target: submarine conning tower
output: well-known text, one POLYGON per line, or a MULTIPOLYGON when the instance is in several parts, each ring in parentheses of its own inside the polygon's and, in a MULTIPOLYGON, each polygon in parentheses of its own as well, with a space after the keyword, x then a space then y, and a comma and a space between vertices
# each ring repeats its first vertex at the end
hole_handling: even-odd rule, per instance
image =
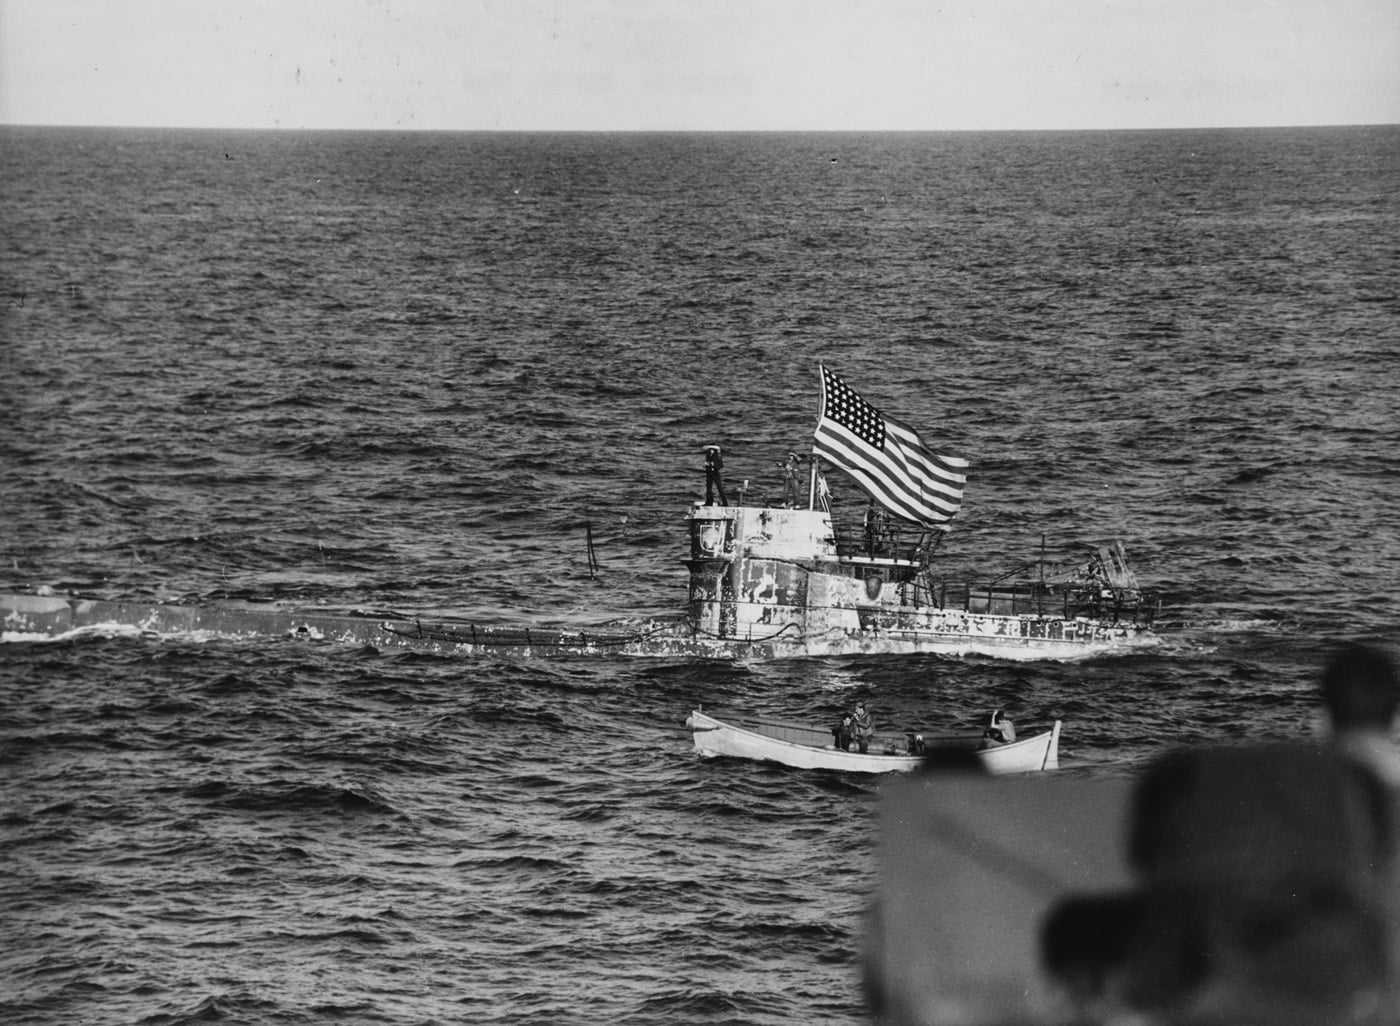
POLYGON ((844 555, 829 513, 821 509, 710 505, 696 502, 689 511, 690 557, 684 562, 690 572, 687 614, 693 631, 707 636, 761 641, 783 633, 796 640, 813 632, 861 629, 862 611, 902 601, 890 583, 912 579, 920 564, 910 559, 844 555))

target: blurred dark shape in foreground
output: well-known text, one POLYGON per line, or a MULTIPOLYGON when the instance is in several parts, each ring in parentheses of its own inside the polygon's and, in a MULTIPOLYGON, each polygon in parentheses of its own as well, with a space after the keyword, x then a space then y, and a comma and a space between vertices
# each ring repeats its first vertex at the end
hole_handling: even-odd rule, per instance
POLYGON ((1128 858, 1140 887, 1126 893, 1069 897, 1050 910, 1042 931, 1043 965, 1082 1009, 1131 1009, 1162 1014, 1172 1021, 1352 1022, 1358 1013, 1378 1011, 1389 979, 1390 922, 1400 907, 1394 900, 1394 811, 1389 793, 1372 773, 1327 749, 1299 746, 1175 752, 1154 764, 1140 781, 1133 799, 1128 858))
POLYGON ((882 1021, 895 1024, 1032 1023, 1396 1023, 1400 1017, 1400 879, 1395 863, 1398 799, 1371 770, 1330 745, 1297 744, 1174 751, 1154 762, 1138 780, 999 779, 932 772, 893 782, 882 803, 881 889, 870 923, 867 968, 870 999, 882 1021))
POLYGON ((881 809, 882 888, 870 921, 867 973, 868 994, 881 1021, 893 1024, 1277 1024, 1400 1024, 1400 753, 1393 732, 1400 691, 1394 658, 1377 646, 1351 642, 1336 648, 1320 680, 1332 735, 1327 743, 1179 749, 1159 758, 1136 780, 988 779, 932 770, 891 786, 881 809))
POLYGON ((1377 646, 1353 642, 1339 646, 1331 657, 1322 677, 1322 691, 1335 746, 1345 755, 1367 766, 1388 786, 1400 789, 1400 748, 1393 736, 1393 727, 1400 701, 1400 684, 1395 663, 1389 653, 1377 646))

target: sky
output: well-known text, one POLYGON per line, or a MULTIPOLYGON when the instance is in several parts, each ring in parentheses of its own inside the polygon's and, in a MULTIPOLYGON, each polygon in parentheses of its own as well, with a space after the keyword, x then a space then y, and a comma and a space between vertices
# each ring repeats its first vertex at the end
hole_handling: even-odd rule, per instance
POLYGON ((474 130, 971 130, 1201 127, 1400 123, 1400 0, 550 0, 0 0, 0 124, 474 130))

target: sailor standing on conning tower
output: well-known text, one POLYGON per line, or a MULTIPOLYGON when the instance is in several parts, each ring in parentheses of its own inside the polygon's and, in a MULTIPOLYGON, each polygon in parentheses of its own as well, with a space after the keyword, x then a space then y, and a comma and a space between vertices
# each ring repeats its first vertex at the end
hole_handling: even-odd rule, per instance
POLYGON ((801 459, 795 451, 788 451, 786 459, 779 463, 783 473, 784 493, 783 503, 785 507, 791 509, 796 508, 800 505, 798 478, 801 463, 801 459))
POLYGON ((722 461, 720 447, 716 445, 708 445, 704 448, 706 460, 705 464, 706 476, 706 505, 714 505, 714 497, 718 492, 719 504, 723 506, 728 505, 723 486, 722 477, 722 461))

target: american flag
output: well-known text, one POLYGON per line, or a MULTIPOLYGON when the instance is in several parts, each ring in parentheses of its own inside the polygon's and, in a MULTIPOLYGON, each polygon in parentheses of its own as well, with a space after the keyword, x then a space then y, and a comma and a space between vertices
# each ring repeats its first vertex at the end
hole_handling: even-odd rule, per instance
POLYGON ((813 451, 850 475, 876 501, 893 515, 930 527, 941 525, 953 517, 960 507, 968 462, 962 458, 932 453, 913 430, 881 413, 865 401, 838 376, 821 365, 823 395, 813 451))

